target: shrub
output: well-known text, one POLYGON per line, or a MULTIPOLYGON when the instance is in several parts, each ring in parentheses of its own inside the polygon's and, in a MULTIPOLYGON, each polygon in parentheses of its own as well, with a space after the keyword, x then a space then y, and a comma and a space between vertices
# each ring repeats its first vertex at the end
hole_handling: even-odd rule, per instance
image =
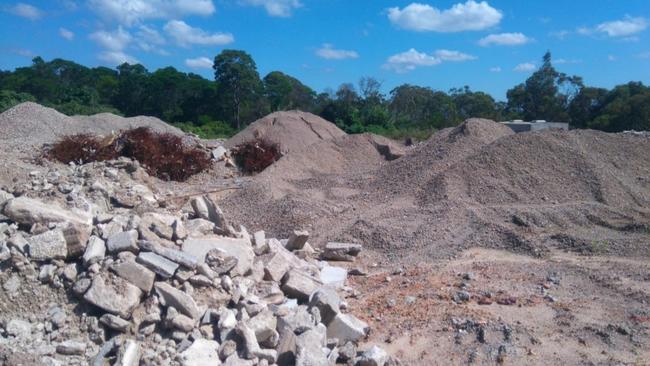
POLYGON ((141 163, 146 171, 150 174, 164 180, 185 181, 190 177, 210 167, 211 161, 207 153, 195 147, 186 146, 183 142, 181 137, 168 133, 156 133, 145 127, 120 132, 117 136, 102 138, 84 134, 65 137, 43 152, 46 158, 66 163, 74 162, 83 164, 89 162, 111 160, 122 156, 134 159, 141 163))
POLYGON ((249 174, 258 173, 262 171, 282 157, 279 145, 270 142, 262 139, 258 139, 241 144, 232 149, 231 152, 237 164, 245 174, 249 174))

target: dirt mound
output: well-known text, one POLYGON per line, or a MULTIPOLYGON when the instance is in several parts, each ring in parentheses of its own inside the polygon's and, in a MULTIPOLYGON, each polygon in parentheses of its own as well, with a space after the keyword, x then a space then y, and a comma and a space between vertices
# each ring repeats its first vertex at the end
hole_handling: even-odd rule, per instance
POLYGON ((291 151, 298 150, 318 141, 325 140, 345 135, 345 132, 341 130, 332 123, 310 113, 298 111, 284 111, 270 114, 258 120, 230 139, 226 141, 225 146, 231 148, 246 142, 252 141, 258 139, 265 139, 272 143, 280 145, 281 149, 284 153, 291 151))
POLYGON ((315 144, 286 156, 250 183, 248 187, 227 199, 227 209, 251 227, 270 226, 277 219, 289 227, 308 227, 323 233, 313 239, 313 244, 321 245, 327 241, 359 241, 391 257, 416 260, 447 257, 473 246, 497 248, 538 256, 556 246, 583 252, 606 250, 613 255, 649 255, 642 245, 650 227, 650 162, 646 155, 650 148, 650 140, 636 136, 588 131, 545 131, 515 134, 508 127, 487 120, 471 119, 457 127, 443 130, 399 159, 388 161, 371 146, 363 135, 352 135, 315 144), (249 214, 252 206, 258 212, 253 219, 249 214))
POLYGON ((148 127, 155 131, 183 134, 183 132, 154 117, 141 117, 125 118, 108 113, 104 113, 92 116, 67 116, 51 108, 45 107, 33 102, 24 102, 0 114, 0 128, 3 132, 0 140, 4 143, 19 146, 38 146, 52 142, 63 136, 79 134, 89 134, 102 135, 121 130, 142 127, 148 127))

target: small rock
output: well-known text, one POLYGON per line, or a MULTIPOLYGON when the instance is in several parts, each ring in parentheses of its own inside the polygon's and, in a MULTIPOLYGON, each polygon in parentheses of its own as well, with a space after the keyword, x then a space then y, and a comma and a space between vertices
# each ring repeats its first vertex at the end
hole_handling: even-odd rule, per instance
POLYGON ((62 229, 55 229, 50 231, 47 231, 41 234, 32 236, 29 240, 29 256, 35 260, 42 261, 56 259, 64 259, 67 255, 67 245, 62 229))
POLYGON ((156 273, 164 278, 168 278, 172 277, 180 265, 152 252, 140 252, 137 258, 138 262, 144 265, 156 273))
POLYGON ((119 317, 111 314, 103 314, 99 319, 100 322, 109 328, 116 331, 122 332, 126 332, 132 324, 130 322, 119 317))
POLYGON ((56 352, 60 354, 67 355, 84 355, 86 348, 86 343, 79 342, 75 341, 66 341, 56 346, 56 352))
POLYGON ((290 236, 285 246, 287 250, 298 250, 302 249, 309 238, 309 233, 306 231, 293 231, 290 236))
POLYGON ((359 359, 358 362, 358 366, 384 366, 388 359, 388 354, 381 348, 377 346, 372 346, 369 350, 365 351, 359 359))
POLYGON ((204 365, 218 365, 221 363, 218 351, 219 351, 219 343, 213 340, 199 339, 194 341, 190 347, 180 353, 181 360, 181 364, 185 366, 204 365))

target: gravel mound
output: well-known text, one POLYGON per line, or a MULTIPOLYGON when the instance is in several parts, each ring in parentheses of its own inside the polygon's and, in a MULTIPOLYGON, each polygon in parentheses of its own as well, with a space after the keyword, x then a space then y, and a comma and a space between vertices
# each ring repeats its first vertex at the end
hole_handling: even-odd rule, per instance
POLYGON ((650 226, 650 162, 647 158, 650 141, 632 135, 585 131, 545 131, 515 134, 507 127, 488 120, 471 119, 457 127, 440 131, 423 144, 408 150, 405 156, 389 161, 372 149, 364 136, 347 136, 316 144, 288 154, 242 190, 229 197, 224 204, 226 210, 251 227, 309 227, 322 234, 313 240, 316 245, 331 241, 358 241, 389 256, 420 261, 424 258, 445 258, 473 246, 505 249, 539 256, 555 246, 581 252, 606 251, 616 255, 650 255, 644 247, 650 226), (253 206, 258 215, 248 215, 253 206))
POLYGON ((345 135, 345 132, 341 130, 332 123, 310 113, 298 111, 283 111, 270 114, 258 120, 250 125, 245 129, 225 142, 226 147, 231 148, 246 142, 262 138, 279 145, 283 153, 300 149, 319 141, 333 138, 345 135))
POLYGON ((33 102, 24 102, 0 114, 0 127, 4 133, 0 137, 0 141, 13 146, 32 147, 54 142, 61 136, 85 133, 99 135, 103 135, 125 129, 140 127, 148 127, 156 131, 183 134, 183 132, 154 117, 138 117, 126 118, 108 113, 104 113, 91 116, 67 116, 51 108, 45 107, 33 102))

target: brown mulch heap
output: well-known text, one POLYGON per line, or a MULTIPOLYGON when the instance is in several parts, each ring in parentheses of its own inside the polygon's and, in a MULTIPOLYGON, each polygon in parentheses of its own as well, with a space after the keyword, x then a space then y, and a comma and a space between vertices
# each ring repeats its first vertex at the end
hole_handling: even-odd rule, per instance
POLYGON ((120 157, 126 157, 134 159, 141 163, 149 174, 164 180, 185 181, 190 177, 209 168, 211 164, 210 156, 202 150, 195 147, 186 146, 179 135, 168 133, 161 133, 155 132, 145 127, 121 131, 118 135, 113 135, 103 138, 85 134, 66 136, 44 151, 44 156, 50 160, 55 160, 66 164, 71 162, 84 164, 90 162, 111 160, 120 157))

